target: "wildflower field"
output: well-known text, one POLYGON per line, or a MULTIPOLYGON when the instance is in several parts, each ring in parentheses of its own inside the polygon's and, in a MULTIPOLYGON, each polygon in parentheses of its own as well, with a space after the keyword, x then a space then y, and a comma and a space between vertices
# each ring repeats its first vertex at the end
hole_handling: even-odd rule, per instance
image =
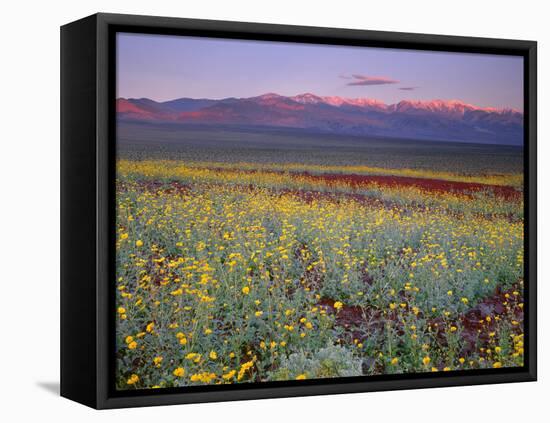
POLYGON ((523 177, 520 171, 461 172, 439 168, 390 166, 298 161, 272 162, 123 156, 117 162, 116 199, 116 384, 118 389, 138 389, 406 373, 433 372, 523 366, 523 292, 524 232, 523 177))

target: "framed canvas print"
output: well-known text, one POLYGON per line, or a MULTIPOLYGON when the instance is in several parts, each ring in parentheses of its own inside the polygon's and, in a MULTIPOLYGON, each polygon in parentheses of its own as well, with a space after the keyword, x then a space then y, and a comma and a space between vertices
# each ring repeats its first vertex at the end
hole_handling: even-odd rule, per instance
POLYGON ((536 380, 536 42, 103 14, 97 14, 61 27, 61 189, 62 248, 61 303, 61 392, 66 397, 96 408, 105 408, 524 381, 536 380))

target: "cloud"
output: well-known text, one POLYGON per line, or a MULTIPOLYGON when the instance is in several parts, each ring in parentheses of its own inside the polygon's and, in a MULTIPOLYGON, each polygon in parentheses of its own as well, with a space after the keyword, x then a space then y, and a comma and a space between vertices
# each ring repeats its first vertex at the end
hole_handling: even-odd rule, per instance
POLYGON ((342 78, 347 79, 353 79, 353 81, 346 84, 346 85, 351 86, 367 86, 380 85, 395 84, 400 82, 398 81, 387 77, 379 76, 370 76, 358 74, 354 74, 350 76, 352 77, 341 76, 342 78))
POLYGON ((417 90, 416 89, 420 87, 411 86, 413 87, 401 87, 397 88, 400 90, 409 91, 417 90))

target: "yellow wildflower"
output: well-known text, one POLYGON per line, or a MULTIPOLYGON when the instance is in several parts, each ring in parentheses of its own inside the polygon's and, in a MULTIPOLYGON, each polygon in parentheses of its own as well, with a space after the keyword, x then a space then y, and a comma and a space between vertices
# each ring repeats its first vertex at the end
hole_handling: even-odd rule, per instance
POLYGON ((183 377, 185 374, 185 369, 182 367, 178 367, 173 371, 173 375, 177 377, 183 377))
POLYGON ((139 380, 139 376, 133 373, 127 381, 128 386, 129 385, 133 385, 137 383, 139 380))
POLYGON ((222 377, 224 380, 228 380, 233 378, 235 376, 236 372, 236 370, 232 370, 227 373, 222 375, 222 377))

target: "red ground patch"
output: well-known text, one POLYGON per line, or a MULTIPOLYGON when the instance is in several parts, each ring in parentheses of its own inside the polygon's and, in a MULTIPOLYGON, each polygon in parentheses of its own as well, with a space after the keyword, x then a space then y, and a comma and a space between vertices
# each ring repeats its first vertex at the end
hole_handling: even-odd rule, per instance
POLYGON ((428 191, 472 193, 473 192, 490 190, 496 195, 504 197, 508 199, 517 199, 521 198, 522 192, 513 187, 484 184, 442 180, 435 179, 395 176, 371 175, 343 174, 328 174, 316 175, 305 172, 298 174, 309 178, 313 181, 322 180, 328 182, 340 183, 343 182, 355 187, 368 184, 375 183, 382 186, 394 187, 405 186, 414 186, 428 191))
MULTIPOLYGON (((491 191, 496 195, 509 200, 517 200, 521 199, 523 192, 512 186, 505 186, 477 183, 472 183, 456 181, 450 181, 437 179, 410 177, 386 175, 370 175, 348 174, 333 173, 315 174, 308 172, 291 172, 290 174, 308 178, 313 182, 318 181, 322 181, 330 183, 346 183, 353 187, 358 187, 369 184, 375 183, 379 185, 389 187, 412 186, 420 188, 427 191, 444 192, 457 192, 466 194, 470 194, 479 191, 491 191)), ((262 171, 262 173, 275 174, 288 173, 280 171, 262 171)), ((257 170, 239 170, 242 172, 250 174, 259 173, 257 170)), ((222 168, 211 168, 214 170, 224 172, 229 170, 222 168)))
MULTIPOLYGON (((435 335, 438 343, 442 346, 447 346, 447 334, 450 326, 455 325, 461 328, 460 336, 462 343, 461 356, 467 356, 480 348, 489 347, 492 335, 496 330, 499 324, 499 319, 510 321, 515 320, 517 324, 513 334, 519 334, 523 332, 524 313, 521 304, 523 304, 523 290, 519 284, 515 284, 509 289, 504 291, 497 287, 495 292, 461 315, 454 321, 446 320, 442 317, 429 319, 428 324, 435 335)), ((403 326, 397 311, 387 311, 385 315, 382 311, 368 307, 364 308, 359 306, 343 306, 337 313, 334 307, 334 299, 323 298, 318 304, 329 312, 336 315, 336 325, 342 327, 351 339, 356 339, 362 343, 370 333, 383 330, 385 323, 390 320, 400 336, 403 334, 403 326)))

